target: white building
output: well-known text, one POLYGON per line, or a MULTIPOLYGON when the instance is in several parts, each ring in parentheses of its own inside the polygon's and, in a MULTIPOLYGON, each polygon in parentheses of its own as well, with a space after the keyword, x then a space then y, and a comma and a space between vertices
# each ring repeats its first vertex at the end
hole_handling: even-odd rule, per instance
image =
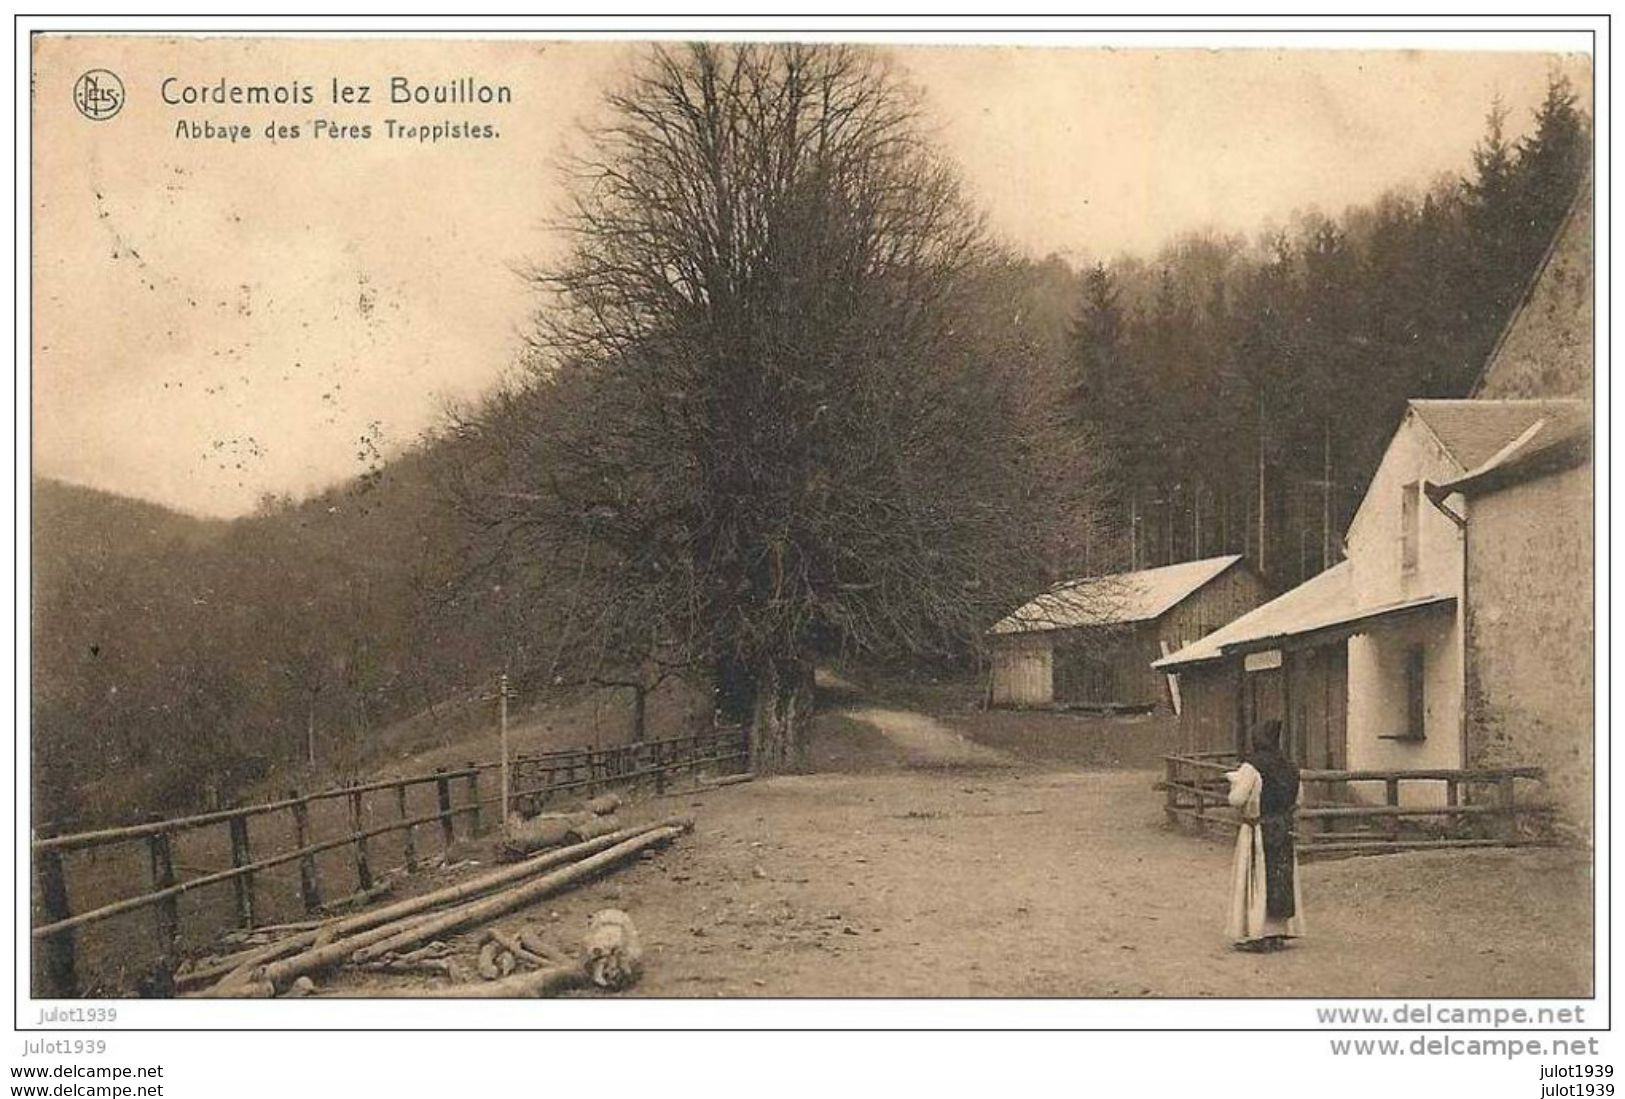
MULTIPOLYGON (((1458 770, 1469 766, 1463 610, 1471 594, 1464 587, 1470 501, 1449 487, 1541 434, 1568 436, 1586 423, 1585 404, 1570 400, 1412 400, 1345 535, 1347 560, 1153 665, 1161 671, 1179 673, 1184 703, 1182 747, 1192 751, 1241 748, 1242 731, 1263 718, 1280 718, 1292 753, 1307 767, 1358 770, 1458 770)), ((1423 783, 1406 789, 1406 801, 1446 796, 1442 787, 1423 783)))

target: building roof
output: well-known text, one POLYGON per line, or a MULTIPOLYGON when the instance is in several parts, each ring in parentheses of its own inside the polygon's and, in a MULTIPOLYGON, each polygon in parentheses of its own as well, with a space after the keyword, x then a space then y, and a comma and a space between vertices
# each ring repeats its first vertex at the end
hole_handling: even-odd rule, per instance
POLYGON ((1571 417, 1584 408, 1582 402, 1571 400, 1502 400, 1465 399, 1461 400, 1412 400, 1408 404, 1464 472, 1479 468, 1543 419, 1571 417))
POLYGON ((1588 406, 1582 401, 1550 401, 1547 413, 1499 451, 1460 477, 1429 489, 1440 497, 1456 492, 1473 495, 1582 463, 1589 457, 1590 426, 1588 406))
POLYGON ((1384 604, 1361 604, 1353 585, 1351 562, 1344 561, 1185 647, 1154 662, 1152 666, 1165 671, 1214 660, 1228 655, 1257 648, 1272 647, 1284 640, 1326 632, 1328 640, 1355 633, 1382 620, 1454 602, 1453 595, 1432 594, 1384 604))
POLYGON ((1082 578, 1053 586, 994 625, 990 633, 1007 634, 1133 623, 1157 618, 1241 561, 1241 555, 1228 555, 1132 572, 1082 578))

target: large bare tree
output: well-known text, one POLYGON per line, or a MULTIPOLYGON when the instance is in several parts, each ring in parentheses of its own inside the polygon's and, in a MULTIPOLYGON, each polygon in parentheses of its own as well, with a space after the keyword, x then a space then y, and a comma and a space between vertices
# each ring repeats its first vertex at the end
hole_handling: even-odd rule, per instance
POLYGON ((750 723, 754 767, 769 772, 795 765, 810 704, 814 660, 836 654, 961 653, 1012 600, 1050 579, 1049 534, 1072 523, 1084 481, 1058 427, 1062 408, 1025 335, 1007 260, 990 245, 953 172, 925 137, 917 98, 880 53, 852 47, 700 44, 654 51, 608 103, 611 119, 573 166, 568 258, 532 276, 546 298, 538 319, 531 378, 488 402, 462 426, 480 457, 465 467, 461 498, 490 560, 520 565, 538 591, 536 626, 552 636, 554 661, 577 683, 635 668, 640 683, 673 672, 706 675, 726 716, 750 723))

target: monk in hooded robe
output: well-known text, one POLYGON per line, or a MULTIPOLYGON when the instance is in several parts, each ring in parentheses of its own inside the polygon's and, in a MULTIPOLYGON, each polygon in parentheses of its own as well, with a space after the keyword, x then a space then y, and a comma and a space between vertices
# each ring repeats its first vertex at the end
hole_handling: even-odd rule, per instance
POLYGON ((1249 735, 1251 747, 1238 768, 1225 774, 1230 783, 1229 803, 1239 811, 1240 819, 1232 869, 1232 883, 1227 930, 1238 949, 1261 951, 1282 949, 1288 940, 1305 934, 1292 829, 1300 782, 1298 767, 1280 751, 1281 724, 1273 719, 1256 724, 1249 735))

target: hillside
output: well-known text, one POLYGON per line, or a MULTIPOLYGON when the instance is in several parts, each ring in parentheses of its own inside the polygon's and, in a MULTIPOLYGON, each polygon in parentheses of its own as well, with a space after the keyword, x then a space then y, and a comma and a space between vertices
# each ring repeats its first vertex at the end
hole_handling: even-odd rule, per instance
POLYGON ((200 551, 219 539, 229 524, 219 520, 196 517, 158 504, 92 488, 46 478, 35 478, 31 491, 33 580, 36 605, 49 602, 55 590, 70 575, 109 568, 132 559, 151 559, 200 551))
MULTIPOLYGON (((491 708, 483 701, 503 667, 512 669, 521 709, 537 706, 544 739, 568 743, 625 735, 631 704, 630 691, 572 692, 545 674, 559 642, 534 635, 535 605, 503 571, 467 571, 470 553, 445 486, 457 463, 456 440, 434 440, 305 501, 282 500, 235 521, 203 519, 114 493, 41 479, 33 491, 33 703, 34 821, 79 827, 207 808, 290 783, 325 785, 379 770, 424 750, 456 760, 490 755, 491 708), (544 717, 562 702, 563 723, 544 717)), ((647 709, 650 728, 666 727, 667 706, 657 700, 647 709)))
POLYGON ((322 740, 321 765, 341 768, 373 722, 390 721, 457 691, 423 682, 413 699, 399 697, 408 662, 401 655, 426 626, 425 563, 437 558, 428 543, 434 496, 417 483, 397 489, 398 477, 376 474, 298 505, 288 503, 236 521, 201 519, 117 494, 49 480, 36 481, 33 493, 33 735, 36 820, 128 818, 138 812, 183 810, 226 797, 287 762, 308 758, 310 737, 322 740))

